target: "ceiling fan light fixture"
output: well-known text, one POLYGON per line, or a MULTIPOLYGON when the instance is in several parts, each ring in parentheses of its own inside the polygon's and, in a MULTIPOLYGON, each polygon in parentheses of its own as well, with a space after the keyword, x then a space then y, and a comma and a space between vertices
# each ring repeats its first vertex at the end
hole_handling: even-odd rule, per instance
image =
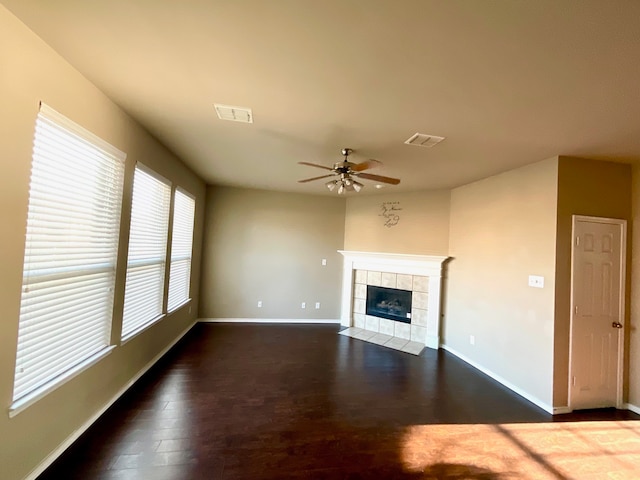
POLYGON ((332 167, 309 162, 297 162, 301 165, 310 166, 330 171, 331 173, 315 177, 298 180, 299 183, 305 183, 334 176, 335 180, 325 182, 325 187, 332 192, 337 189, 338 195, 348 192, 360 192, 365 185, 357 181, 356 178, 370 180, 377 182, 376 188, 382 188, 383 184, 387 184, 396 185, 400 183, 400 179, 367 173, 365 171, 380 165, 380 161, 374 159, 370 159, 359 163, 353 163, 348 160, 349 155, 354 151, 349 148, 344 148, 341 152, 344 156, 344 161, 335 163, 332 167))

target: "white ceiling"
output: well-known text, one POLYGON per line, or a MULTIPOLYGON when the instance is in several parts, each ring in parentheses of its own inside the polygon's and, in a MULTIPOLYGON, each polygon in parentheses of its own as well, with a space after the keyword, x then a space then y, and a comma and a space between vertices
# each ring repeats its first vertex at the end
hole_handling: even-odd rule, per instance
MULTIPOLYGON (((376 157, 385 165, 370 172, 403 179, 398 187, 386 187, 383 192, 446 188, 461 185, 499 172, 560 154, 618 161, 640 160, 640 1, 632 0, 39 0, 0 0, 3 4, 210 183, 334 195, 325 190, 322 181, 299 185, 296 180, 324 174, 323 170, 297 165, 298 160, 330 165, 341 159, 340 148, 354 148, 354 162, 376 157), (243 124, 218 120, 213 106, 214 102, 253 108, 254 124, 243 124), (446 136, 446 140, 430 150, 403 144, 415 132, 446 136)), ((360 195, 377 191, 370 181, 360 195)))

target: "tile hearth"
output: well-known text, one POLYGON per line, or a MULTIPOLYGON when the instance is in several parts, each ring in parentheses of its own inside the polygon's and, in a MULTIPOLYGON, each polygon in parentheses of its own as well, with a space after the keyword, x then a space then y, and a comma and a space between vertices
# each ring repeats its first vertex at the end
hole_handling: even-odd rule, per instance
POLYGON ((419 355, 425 347, 425 343, 422 343, 401 338, 356 327, 349 327, 339 332, 339 334, 379 345, 415 355, 419 355))
POLYGON ((439 338, 440 314, 440 297, 443 263, 448 258, 443 256, 399 254, 372 252, 338 251, 344 256, 343 273, 343 288, 341 314, 341 324, 346 328, 340 334, 414 354, 419 355, 423 347, 438 349, 440 344, 439 338), (404 290, 409 296, 402 293, 391 293, 393 302, 402 318, 387 314, 376 306, 385 304, 385 300, 378 304, 380 298, 384 299, 388 293, 381 290, 404 290), (410 310, 404 306, 409 298, 411 303, 410 310), (367 300, 369 293, 371 298, 367 300))
POLYGON ((347 336, 415 355, 419 355, 425 346, 427 331, 427 324, 429 281, 428 277, 416 275, 357 269, 354 272, 353 309, 353 326, 339 333, 347 336), (410 324, 388 319, 367 315, 365 306, 367 302, 367 286, 382 286, 388 288, 396 288, 412 292, 412 303, 410 324))

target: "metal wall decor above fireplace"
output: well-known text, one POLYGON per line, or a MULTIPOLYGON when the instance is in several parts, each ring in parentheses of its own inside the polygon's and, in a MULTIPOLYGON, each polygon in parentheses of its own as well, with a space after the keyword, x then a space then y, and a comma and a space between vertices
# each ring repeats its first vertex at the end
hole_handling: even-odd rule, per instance
POLYGON ((411 291, 368 285, 367 288, 366 313, 368 315, 406 323, 411 323, 411 315, 412 295, 411 291))

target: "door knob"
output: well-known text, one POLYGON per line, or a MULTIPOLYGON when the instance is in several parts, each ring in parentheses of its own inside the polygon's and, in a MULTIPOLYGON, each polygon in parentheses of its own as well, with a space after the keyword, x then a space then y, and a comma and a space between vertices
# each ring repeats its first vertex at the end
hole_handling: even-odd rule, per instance
POLYGON ((617 328, 619 329, 623 327, 623 325, 621 323, 613 321, 615 322, 612 323, 612 327, 617 328))

